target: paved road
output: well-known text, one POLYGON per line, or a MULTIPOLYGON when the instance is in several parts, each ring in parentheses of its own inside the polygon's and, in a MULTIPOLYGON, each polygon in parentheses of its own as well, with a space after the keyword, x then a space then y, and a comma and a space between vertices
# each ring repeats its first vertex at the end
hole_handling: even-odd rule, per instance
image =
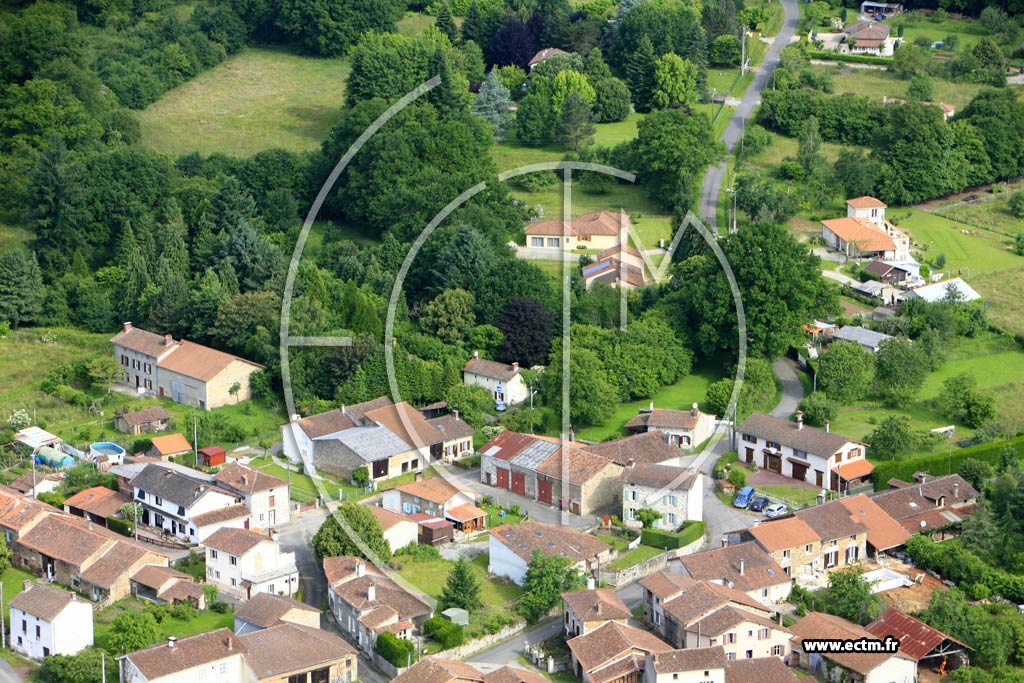
POLYGON ((23 679, 14 671, 6 660, 0 659, 0 683, 22 683, 23 679))
MULTIPOLYGON (((781 0, 784 10, 784 24, 769 50, 762 65, 758 69, 754 78, 734 112, 722 136, 722 141, 731 153, 742 136, 743 130, 755 107, 760 101, 760 94, 767 85, 778 63, 781 50, 790 43, 796 32, 799 21, 799 11, 797 0, 781 0)), ((717 213, 718 199, 721 193, 726 171, 726 161, 710 166, 704 177, 700 196, 699 216, 708 227, 717 226, 717 213)))
POLYGON ((773 369, 782 386, 782 396, 779 403, 770 413, 774 417, 788 419, 796 410, 804 394, 803 387, 796 373, 796 362, 788 358, 780 358, 773 363, 773 369))
POLYGON ((304 589, 303 602, 320 610, 326 603, 326 579, 315 557, 312 547, 312 537, 326 518, 326 508, 315 509, 293 518, 287 525, 278 527, 280 545, 285 552, 294 552, 297 566, 304 589))

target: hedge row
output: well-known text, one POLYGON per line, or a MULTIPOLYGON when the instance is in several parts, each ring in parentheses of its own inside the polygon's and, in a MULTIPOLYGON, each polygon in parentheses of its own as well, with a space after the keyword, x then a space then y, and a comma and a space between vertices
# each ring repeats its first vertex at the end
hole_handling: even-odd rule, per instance
POLYGON ((451 622, 441 616, 435 616, 425 622, 423 627, 424 633, 430 637, 441 646, 445 650, 453 648, 463 644, 464 640, 464 631, 463 626, 451 622))
POLYGON ((415 645, 410 641, 400 638, 389 632, 385 631, 377 637, 376 648, 381 656, 397 668, 402 668, 408 666, 416 661, 417 657, 415 645))
POLYGON ((131 522, 129 521, 113 517, 107 517, 107 527, 111 530, 124 536, 131 537, 135 533, 131 522))
POLYGON ((929 537, 917 533, 907 544, 907 551, 916 566, 934 571, 943 578, 954 582, 970 594, 984 594, 985 590, 1019 604, 1024 602, 1024 576, 1012 574, 989 564, 961 546, 958 542, 950 541, 937 543, 929 537), (976 586, 985 586, 980 591, 976 586))
POLYGON ((888 66, 892 64, 892 58, 869 55, 853 54, 846 54, 829 51, 808 50, 807 54, 813 59, 853 63, 876 64, 888 66))
POLYGON ((641 544, 656 548, 675 549, 684 547, 704 536, 705 522, 689 521, 680 532, 674 532, 658 529, 642 529, 641 544))
POLYGON ((951 456, 947 454, 936 454, 908 460, 876 463, 873 477, 876 490, 884 490, 888 488, 887 482, 894 477, 904 481, 912 481, 915 472, 926 472, 936 477, 958 472, 963 462, 968 459, 980 460, 995 466, 999 464, 1001 450, 1007 446, 1012 446, 1017 452, 1019 456, 1024 457, 1024 437, 1016 437, 1008 440, 998 441, 954 450, 951 456))

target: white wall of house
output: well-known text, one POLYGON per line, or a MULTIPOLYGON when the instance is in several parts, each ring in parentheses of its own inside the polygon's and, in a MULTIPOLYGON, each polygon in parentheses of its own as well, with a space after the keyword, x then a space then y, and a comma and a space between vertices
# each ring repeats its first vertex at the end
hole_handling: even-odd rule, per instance
POLYGON ((739 460, 748 463, 751 450, 753 454, 753 461, 758 467, 775 471, 787 477, 794 478, 794 464, 789 460, 792 458, 808 464, 804 477, 798 480, 817 485, 817 472, 821 473, 821 488, 832 489, 833 479, 837 477, 831 470, 835 466, 865 459, 865 448, 860 444, 848 442, 840 449, 827 458, 820 455, 799 451, 788 445, 771 442, 757 435, 742 434, 739 443, 739 460), (780 468, 769 467, 769 456, 765 454, 766 449, 774 453, 780 453, 781 457, 780 468))
POLYGON ((207 398, 207 386, 205 382, 173 371, 166 368, 160 368, 157 374, 158 386, 157 393, 176 402, 206 410, 210 408, 207 398))
POLYGON ((490 391, 495 400, 502 400, 515 406, 529 399, 529 391, 522 379, 521 375, 517 373, 511 380, 505 381, 469 372, 463 371, 465 386, 480 386, 490 391), (500 385, 501 393, 497 392, 500 385))
POLYGON ((238 592, 244 590, 241 585, 243 580, 253 581, 252 593, 263 592, 293 596, 298 590, 298 579, 294 553, 282 553, 278 542, 268 538, 240 556, 210 547, 206 547, 207 579, 238 592), (264 580, 254 581, 254 577, 260 577, 264 580))
POLYGON ((388 542, 392 551, 393 552, 412 544, 414 545, 418 543, 418 524, 412 521, 403 521, 396 524, 384 532, 384 537, 388 542))
POLYGON ((709 670, 698 670, 682 672, 671 672, 660 674, 656 674, 653 666, 645 666, 643 683, 726 683, 725 668, 717 668, 709 670))
POLYGON ((179 538, 194 543, 200 543, 198 531, 191 521, 193 516, 231 505, 236 503, 236 497, 222 490, 213 488, 211 483, 211 487, 202 493, 189 507, 182 506, 139 489, 135 490, 135 501, 143 504, 149 513, 149 524, 163 529, 179 538))
POLYGON ((230 528, 241 529, 246 528, 247 517, 241 517, 236 519, 210 524, 204 526, 196 527, 196 533, 194 537, 194 541, 199 544, 204 543, 206 539, 219 529, 224 528, 230 528))
POLYGON ((287 484, 279 488, 269 489, 249 494, 243 495, 243 502, 251 513, 251 523, 249 527, 257 530, 274 527, 285 524, 289 521, 290 508, 289 503, 289 490, 287 484))
POLYGON ((143 388, 148 395, 155 395, 157 391, 157 358, 114 344, 114 358, 122 372, 121 383, 136 388, 143 388))
POLYGON ((917 661, 895 656, 888 659, 865 676, 864 683, 913 683, 917 681, 917 661))
POLYGON ((497 576, 505 577, 518 585, 522 585, 524 581, 528 563, 514 553, 502 543, 494 535, 489 535, 489 571, 497 576))
POLYGON ((686 517, 696 505, 698 515, 702 514, 702 487, 697 495, 691 495, 689 491, 674 490, 664 491, 660 487, 655 487, 623 483, 623 520, 636 520, 636 510, 645 509, 654 509, 663 516, 652 524, 654 528, 677 531, 687 519, 695 519, 699 521, 701 517, 692 518, 686 517), (692 499, 696 499, 695 506, 692 499))
POLYGON ((775 629, 752 622, 742 622, 726 632, 713 637, 698 633, 696 629, 685 631, 685 648, 707 647, 721 645, 728 659, 787 657, 791 651, 791 634, 780 629, 775 629))
POLYGON ((215 681, 219 683, 250 683, 254 678, 250 669, 245 663, 243 654, 239 653, 201 665, 181 670, 158 678, 148 679, 132 664, 130 659, 120 660, 121 672, 120 679, 122 683, 192 683, 196 681, 215 681))
POLYGON ((37 659, 52 655, 73 655, 85 648, 93 645, 93 616, 91 603, 79 598, 69 603, 51 622, 44 620, 13 607, 10 608, 10 646, 16 651, 30 658, 37 659))

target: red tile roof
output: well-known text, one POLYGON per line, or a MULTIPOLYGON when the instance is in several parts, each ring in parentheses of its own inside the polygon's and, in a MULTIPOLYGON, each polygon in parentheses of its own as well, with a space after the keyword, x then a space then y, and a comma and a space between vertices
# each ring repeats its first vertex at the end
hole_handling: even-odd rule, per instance
POLYGON ((919 620, 893 608, 889 608, 877 619, 866 626, 866 630, 882 640, 888 636, 896 637, 900 642, 900 651, 919 661, 928 655, 945 641, 948 640, 966 649, 971 648, 949 635, 919 620))

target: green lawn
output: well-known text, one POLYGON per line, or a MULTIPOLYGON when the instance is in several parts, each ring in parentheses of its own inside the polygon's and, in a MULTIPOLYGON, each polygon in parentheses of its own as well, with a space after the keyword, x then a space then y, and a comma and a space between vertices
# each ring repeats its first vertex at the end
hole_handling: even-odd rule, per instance
POLYGON ((598 124, 594 139, 597 146, 613 146, 625 141, 635 138, 637 134, 637 124, 646 115, 639 113, 631 113, 624 121, 618 122, 598 124))
MULTIPOLYGON (((481 586, 480 597, 482 608, 470 614, 470 623, 466 630, 467 639, 483 634, 483 625, 492 617, 499 614, 508 615, 512 613, 516 603, 523 593, 523 589, 508 581, 488 574, 487 570, 488 554, 483 554, 473 559, 470 564, 481 586)), ((455 563, 449 560, 440 559, 420 560, 408 555, 399 555, 394 558, 402 567, 398 572, 400 576, 421 591, 436 598, 440 596, 450 570, 455 563)))
POLYGON ((1014 254, 1009 248, 1012 240, 1008 237, 982 229, 963 225, 942 217, 912 209, 895 209, 890 212, 892 221, 911 235, 925 261, 933 261, 940 253, 946 256, 945 271, 964 269, 964 277, 970 282, 970 276, 987 273, 1024 265, 1024 259, 1014 254), (970 233, 965 236, 964 229, 970 233))
POLYGON ((629 551, 628 550, 629 541, 621 537, 608 534, 595 534, 597 538, 611 546, 620 553, 629 551))
POLYGON ((893 35, 896 35, 898 25, 904 25, 904 31, 903 39, 911 44, 921 37, 925 37, 931 42, 941 41, 949 34, 956 33, 960 42, 955 50, 950 50, 944 47, 942 52, 965 52, 973 48, 981 38, 990 34, 978 21, 970 19, 956 19, 950 18, 942 21, 938 21, 917 12, 910 12, 905 14, 888 18, 883 22, 893 27, 893 35))
POLYGON ((407 12, 406 16, 397 22, 396 26, 398 33, 405 36, 414 37, 420 34, 426 28, 436 24, 436 18, 419 12, 407 12))
POLYGON ((11 565, 0 577, 0 581, 3 585, 3 607, 5 623, 9 623, 9 601, 14 597, 22 592, 23 588, 23 582, 26 580, 35 580, 34 575, 29 572, 11 565))
POLYGON ((33 238, 33 234, 30 230, 0 222, 0 254, 25 244, 33 238))
MULTIPOLYGON (((223 614, 209 610, 199 611, 195 618, 185 621, 170 617, 166 617, 159 625, 161 630, 162 638, 171 637, 182 638, 187 636, 222 628, 233 629, 234 618, 231 610, 223 614)), ((95 614, 94 621, 94 637, 95 645, 99 647, 105 647, 110 635, 110 622, 119 614, 125 611, 132 611, 144 609, 147 603, 133 598, 126 598, 95 614)))
MULTIPOLYGON (((934 202, 934 211, 940 215, 954 220, 1013 234, 1024 231, 1024 222, 1011 214, 1006 204, 1012 192, 1008 191, 997 194, 987 194, 979 192, 976 196, 980 200, 973 203, 955 202, 934 202)), ((970 224, 962 227, 971 228, 970 224)))
POLYGON ((219 152, 235 156, 246 156, 271 146, 303 151, 318 148, 340 116, 348 65, 345 60, 304 57, 276 49, 246 48, 238 54, 166 94, 139 114, 143 143, 175 156, 195 151, 205 154, 219 152))
POLYGON ((520 523, 525 519, 525 515, 520 514, 516 514, 504 507, 492 504, 482 504, 480 507, 488 513, 486 520, 487 529, 502 525, 515 525, 520 523), (505 511, 505 517, 501 516, 501 511, 505 511))
MULTIPOLYGON (((879 101, 884 96, 905 98, 909 81, 903 79, 894 73, 875 69, 856 68, 849 66, 813 66, 811 70, 832 75, 835 87, 835 94, 852 94, 866 96, 879 101)), ((954 105, 958 110, 964 108, 968 103, 984 86, 970 83, 955 83, 938 78, 933 78, 934 100, 954 105)))
POLYGON ((693 372, 674 384, 662 388, 651 398, 620 404, 610 418, 600 425, 592 425, 577 431, 576 435, 579 440, 599 442, 627 435, 624 426, 625 422, 636 414, 640 408, 646 408, 653 399, 656 407, 675 409, 689 409, 694 402, 703 402, 708 386, 722 377, 720 364, 708 363, 694 368, 693 372))
MULTIPOLYGON (((293 498, 299 500, 308 502, 320 495, 320 490, 315 482, 306 474, 288 470, 275 463, 269 457, 251 459, 250 465, 283 479, 289 480, 293 498)), ((329 478, 324 477, 320 482, 332 499, 337 499, 340 490, 344 500, 356 500, 366 495, 359 487, 341 485, 329 478)))
POLYGON ((783 501, 788 504, 798 506, 810 504, 816 502, 817 491, 811 488, 800 486, 768 486, 756 488, 758 493, 764 495, 783 501))
POLYGON ((989 305, 988 318, 994 324, 1008 333, 1024 335, 1024 299, 1019 294, 1024 290, 1024 259, 1021 266, 970 277, 970 284, 984 296, 989 305))
POLYGON ((658 555, 663 552, 661 549, 643 545, 639 545, 636 549, 630 551, 625 555, 609 565, 609 569, 614 570, 626 569, 658 555))

